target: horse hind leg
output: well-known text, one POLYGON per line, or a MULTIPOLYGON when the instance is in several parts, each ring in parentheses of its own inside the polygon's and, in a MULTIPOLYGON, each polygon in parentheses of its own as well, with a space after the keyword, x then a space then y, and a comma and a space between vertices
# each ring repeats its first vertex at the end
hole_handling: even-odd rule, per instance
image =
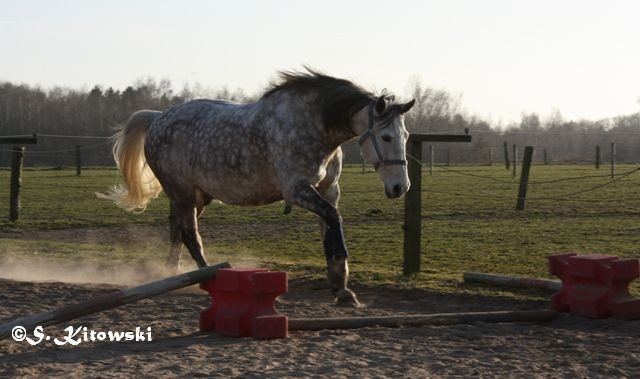
POLYGON ((171 201, 171 213, 169 217, 170 221, 171 247, 170 253, 165 263, 167 270, 173 273, 177 273, 180 267, 180 263, 183 247, 186 246, 192 257, 199 267, 203 267, 207 265, 206 259, 204 258, 202 241, 198 231, 197 219, 202 213, 205 206, 209 204, 212 200, 211 196, 196 188, 194 192, 194 202, 179 202, 171 201))
POLYGON ((180 218, 180 214, 175 203, 171 201, 170 225, 171 247, 170 254, 165 262, 165 266, 168 271, 173 274, 177 274, 179 270, 181 257, 183 249, 182 230, 182 221, 180 218))
POLYGON ((176 204, 177 212, 179 214, 180 224, 180 233, 182 241, 189 251, 194 261, 195 261, 199 268, 204 267, 208 265, 203 253, 202 239, 198 231, 197 218, 197 210, 195 204, 191 203, 192 204, 176 204))

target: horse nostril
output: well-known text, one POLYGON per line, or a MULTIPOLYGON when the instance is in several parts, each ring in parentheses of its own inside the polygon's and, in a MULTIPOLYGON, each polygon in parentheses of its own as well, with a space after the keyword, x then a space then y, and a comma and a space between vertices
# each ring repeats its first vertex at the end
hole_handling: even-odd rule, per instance
POLYGON ((393 188, 394 195, 400 195, 402 192, 402 188, 400 184, 396 184, 393 188))

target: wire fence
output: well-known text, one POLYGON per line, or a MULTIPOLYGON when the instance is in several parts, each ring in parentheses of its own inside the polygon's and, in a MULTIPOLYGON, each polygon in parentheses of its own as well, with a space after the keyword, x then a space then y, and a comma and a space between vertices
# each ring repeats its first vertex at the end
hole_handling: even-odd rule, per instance
MULTIPOLYGON (((30 144, 26 146, 24 163, 26 167, 41 167, 46 166, 50 167, 69 166, 77 165, 79 159, 82 166, 103 166, 113 164, 113 159, 111 153, 112 138, 108 136, 86 135, 44 134, 35 134, 39 141, 35 144, 30 144)), ((9 167, 13 150, 8 145, 0 145, 0 167, 9 167)), ((26 137, 32 137, 35 135, 8 135, 0 137, 6 139, 26 137)))
MULTIPOLYGON (((423 180, 421 191, 432 195, 451 196, 508 202, 510 208, 519 198, 518 191, 521 181, 517 178, 506 179, 489 175, 480 174, 476 171, 490 171, 494 175, 502 171, 496 167, 470 166, 466 169, 456 169, 443 165, 432 165, 434 175, 429 175, 423 170, 423 176, 427 174, 428 181, 423 180), (471 182, 463 180, 456 180, 455 176, 472 178, 471 182)), ((524 199, 528 202, 560 200, 569 200, 572 202, 591 203, 594 208, 599 204, 629 202, 635 198, 606 198, 607 194, 602 191, 608 188, 624 182, 627 189, 637 193, 640 205, 640 182, 627 180, 640 170, 640 165, 622 172, 613 174, 600 174, 574 175, 546 180, 531 180, 527 181, 531 195, 527 195, 524 199), (585 197, 587 193, 597 193, 597 196, 585 197), (606 182, 598 182, 606 178, 606 182), (557 186, 564 183, 566 186, 557 186)), ((348 193, 375 193, 381 190, 370 188, 349 188, 348 193)), ((428 167, 429 163, 407 154, 407 158, 412 160, 423 167, 428 167)), ((542 168, 551 166, 538 166, 542 168)), ((585 170, 589 167, 583 166, 585 170)))
MULTIPOLYGON (((571 177, 562 178, 544 181, 523 181, 529 185, 534 185, 553 184, 561 182, 601 178, 611 178, 611 174, 603 174, 601 175, 587 175, 571 177)), ((447 166, 441 165, 434 166, 435 167, 444 171, 461 175, 469 176, 504 183, 515 185, 519 185, 521 181, 508 180, 482 175, 474 174, 448 168, 447 166)), ((623 173, 612 174, 614 176, 626 176, 638 170, 637 168, 623 173)), ((420 165, 426 166, 429 163, 419 162, 420 165)), ((416 160, 416 158, 409 155, 411 159, 416 160)))
MULTIPOLYGON (((407 153, 407 157, 422 166, 429 166, 431 170, 435 170, 454 175, 471 177, 483 181, 498 183, 513 187, 523 184, 530 186, 555 185, 566 182, 585 182, 608 178, 610 179, 603 183, 591 183, 583 188, 568 190, 562 193, 537 196, 527 196, 526 201, 545 200, 557 200, 570 198, 587 193, 599 190, 617 183, 640 171, 640 166, 620 173, 604 174, 594 174, 564 177, 545 180, 529 180, 522 182, 514 177, 509 179, 480 174, 471 170, 454 169, 448 165, 428 163, 407 153)), ((68 140, 68 143, 76 143, 73 147, 54 149, 48 149, 38 150, 34 148, 29 148, 27 157, 31 156, 42 162, 42 159, 53 164, 62 162, 71 165, 75 164, 74 159, 82 152, 86 152, 81 156, 87 165, 97 162, 111 161, 112 157, 109 152, 112 142, 110 136, 47 134, 38 134, 37 137, 68 140), (103 140, 100 142, 85 145, 81 145, 73 141, 81 141, 83 140, 103 140)), ((513 194, 495 193, 490 192, 486 189, 478 188, 477 184, 469 188, 464 188, 465 183, 459 183, 459 189, 467 189, 463 191, 446 191, 446 194, 465 197, 480 197, 507 200, 518 200, 518 195, 514 192, 513 194)), ((351 191, 356 193, 377 191, 379 190, 352 188, 351 191)), ((439 192, 428 185, 421 191, 435 194, 439 192)), ((12 150, 5 148, 0 148, 0 153, 8 157, 12 150)), ((489 131, 473 130, 474 133, 497 133, 494 131, 489 131)), ((4 137, 29 137, 32 135, 13 135, 4 137)), ((617 133, 621 135, 640 135, 636 133, 617 133)), ((570 131, 563 134, 572 134, 570 131)), ((499 192, 505 192, 504 188, 499 192)))
MULTIPOLYGON (((79 150, 88 150, 107 145, 111 144, 110 140, 105 142, 88 145, 81 146, 77 146, 73 148, 58 149, 52 150, 29 150, 29 154, 38 155, 48 155, 52 156, 58 153, 64 153, 75 152, 79 150)), ((10 153, 14 150, 0 148, 0 151, 10 153)), ((61 156, 65 154, 59 154, 61 156)))
POLYGON ((110 136, 88 136, 70 135, 48 134, 37 134, 37 136, 42 137, 54 138, 73 139, 103 139, 107 140, 111 138, 110 136))
MULTIPOLYGON (((544 181, 521 181, 501 179, 486 175, 482 175, 465 172, 458 170, 451 169, 443 165, 431 166, 450 173, 460 175, 469 176, 486 180, 513 185, 519 185, 523 184, 532 185, 537 185, 554 184, 562 182, 573 181, 601 178, 608 178, 612 176, 614 177, 607 182, 587 187, 583 189, 552 196, 526 197, 526 200, 555 200, 567 198, 593 191, 609 186, 639 171, 640 171, 640 166, 622 173, 601 175, 586 175, 561 178, 544 181)), ((428 162, 422 161, 407 153, 407 157, 422 166, 429 166, 428 162)), ((517 195, 513 196, 502 196, 486 194, 481 195, 503 199, 508 198, 516 200, 520 198, 517 195)), ((462 196, 475 196, 479 195, 476 187, 473 194, 459 193, 450 193, 462 196)))

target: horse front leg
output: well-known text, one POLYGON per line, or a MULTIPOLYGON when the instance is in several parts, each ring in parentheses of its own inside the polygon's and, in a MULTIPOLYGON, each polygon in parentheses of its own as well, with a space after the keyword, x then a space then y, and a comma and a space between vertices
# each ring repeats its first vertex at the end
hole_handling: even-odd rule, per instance
POLYGON ((336 184, 333 194, 330 190, 325 192, 330 201, 322 197, 314 187, 306 181, 302 180, 296 183, 290 191, 285 195, 285 199, 289 202, 318 215, 321 220, 324 250, 327 263, 327 276, 337 301, 338 305, 360 306, 355 293, 347 288, 349 271, 347 262, 348 252, 345 242, 342 225, 342 218, 336 206, 339 195, 339 189, 336 184))

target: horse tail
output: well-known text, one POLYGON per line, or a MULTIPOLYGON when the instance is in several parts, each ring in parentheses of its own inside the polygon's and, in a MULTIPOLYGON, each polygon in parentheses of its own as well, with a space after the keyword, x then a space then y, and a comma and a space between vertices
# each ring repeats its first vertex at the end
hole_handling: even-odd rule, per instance
POLYGON ((113 136, 114 144, 112 152, 116 163, 122 175, 124 183, 113 187, 108 193, 104 194, 97 193, 98 197, 109 199, 113 201, 119 206, 129 211, 141 213, 145 210, 150 200, 158 196, 163 189, 145 159, 144 146, 146 134, 153 120, 160 116, 163 112, 146 110, 142 110, 134 113, 129 119, 124 127, 113 136))

